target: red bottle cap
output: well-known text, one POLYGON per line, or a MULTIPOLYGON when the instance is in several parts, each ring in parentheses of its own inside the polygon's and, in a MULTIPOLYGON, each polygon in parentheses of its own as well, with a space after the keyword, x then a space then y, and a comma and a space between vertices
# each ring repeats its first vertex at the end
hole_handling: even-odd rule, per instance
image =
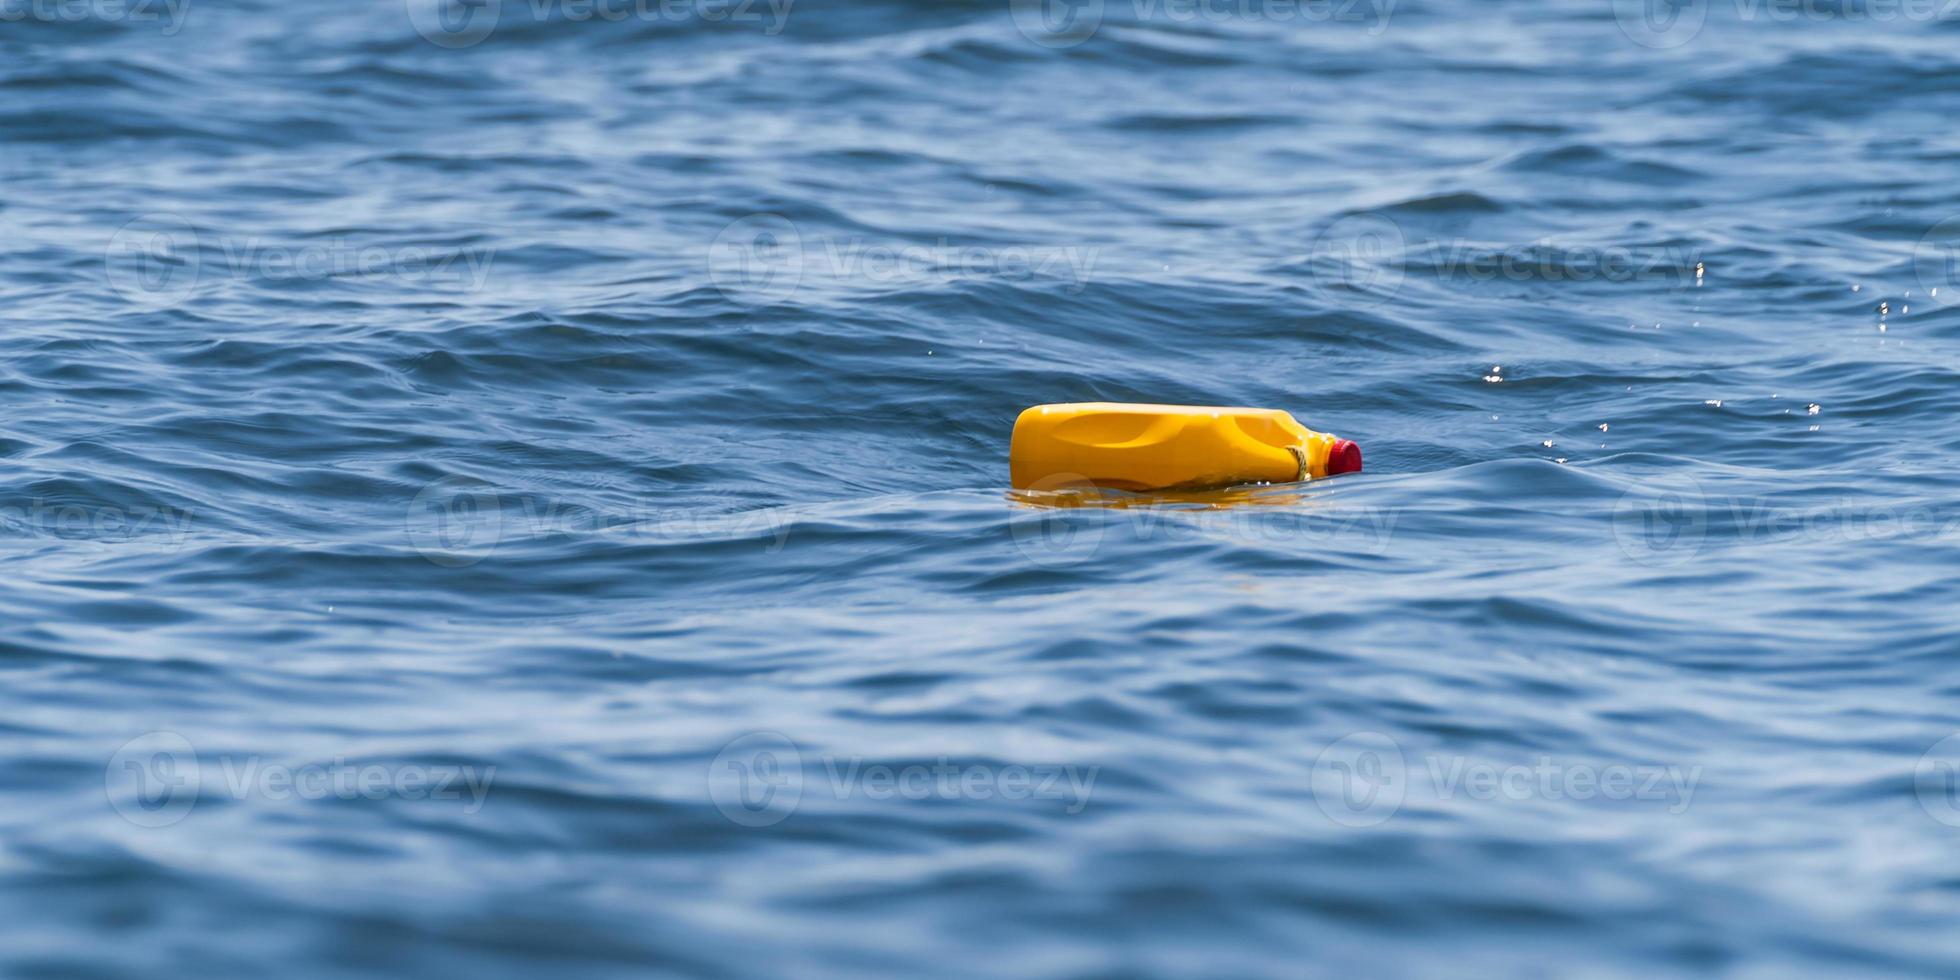
POLYGON ((1338 439, 1333 443, 1326 463, 1326 474, 1331 476, 1362 471, 1363 465, 1361 451, 1355 442, 1345 439, 1338 439))

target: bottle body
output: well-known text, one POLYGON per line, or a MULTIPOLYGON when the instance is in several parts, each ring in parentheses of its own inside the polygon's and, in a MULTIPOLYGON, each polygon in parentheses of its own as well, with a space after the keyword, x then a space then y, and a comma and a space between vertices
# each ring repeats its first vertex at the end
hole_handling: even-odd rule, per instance
POLYGON ((1082 484, 1129 490, 1219 486, 1264 482, 1293 482, 1360 470, 1360 455, 1355 443, 1305 428, 1286 411, 1273 409, 1094 402, 1034 406, 1018 417, 1010 446, 1011 482, 1016 489, 1082 484))

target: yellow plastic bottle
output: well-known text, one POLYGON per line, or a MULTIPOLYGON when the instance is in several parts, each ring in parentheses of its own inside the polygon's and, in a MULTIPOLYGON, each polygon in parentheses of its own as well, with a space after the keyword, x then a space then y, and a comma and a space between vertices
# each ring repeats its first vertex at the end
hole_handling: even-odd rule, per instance
POLYGON ((1261 482, 1295 482, 1362 470, 1360 448, 1351 441, 1305 428, 1285 410, 1094 402, 1034 406, 1021 413, 1015 424, 1010 447, 1011 483, 1021 489, 1081 484, 1129 490, 1216 486, 1261 482))

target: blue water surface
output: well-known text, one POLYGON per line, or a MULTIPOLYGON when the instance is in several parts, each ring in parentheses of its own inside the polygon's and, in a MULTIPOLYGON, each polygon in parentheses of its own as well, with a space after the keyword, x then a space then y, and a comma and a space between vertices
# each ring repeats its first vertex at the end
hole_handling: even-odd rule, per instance
POLYGON ((6 977, 629 977, 1951 976, 1960 971, 1960 642, 1955 631, 1960 365, 1960 13, 1936 3, 1343 0, 770 0, 276 3, 271 0, 20 0, 0 5, 0 943, 6 977), (1367 471, 1314 485, 1151 496, 1010 491, 1006 439, 1021 408, 1084 399, 1280 407, 1363 446, 1367 471))

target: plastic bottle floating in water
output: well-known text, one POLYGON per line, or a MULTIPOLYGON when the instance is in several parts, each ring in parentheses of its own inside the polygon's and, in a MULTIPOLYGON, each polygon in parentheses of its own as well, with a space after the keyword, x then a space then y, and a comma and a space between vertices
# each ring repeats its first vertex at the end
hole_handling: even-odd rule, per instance
POLYGON ((1361 453, 1355 442, 1306 429, 1285 410, 1094 402, 1035 406, 1019 414, 1010 445, 1011 484, 1017 489, 1050 488, 1083 484, 1126 490, 1224 486, 1260 482, 1294 482, 1362 471, 1361 453))

